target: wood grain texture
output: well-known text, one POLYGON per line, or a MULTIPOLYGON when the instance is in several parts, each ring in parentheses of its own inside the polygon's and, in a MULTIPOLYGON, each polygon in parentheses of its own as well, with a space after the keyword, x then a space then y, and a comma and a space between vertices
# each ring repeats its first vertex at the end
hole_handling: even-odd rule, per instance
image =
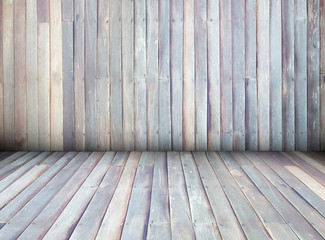
POLYGON ((325 151, 325 2, 324 0, 320 0, 320 52, 320 99, 320 113, 321 115, 320 120, 321 130, 320 135, 321 133, 321 140, 320 138, 321 144, 321 151, 325 151))
POLYGON ((2 15, 3 4, 1 0, 0 5, 0 103, 1 101, 0 106, 0 150, 3 151, 4 151, 5 147, 4 136, 4 90, 4 85, 3 66, 3 17, 2 19, 3 13, 2 15))

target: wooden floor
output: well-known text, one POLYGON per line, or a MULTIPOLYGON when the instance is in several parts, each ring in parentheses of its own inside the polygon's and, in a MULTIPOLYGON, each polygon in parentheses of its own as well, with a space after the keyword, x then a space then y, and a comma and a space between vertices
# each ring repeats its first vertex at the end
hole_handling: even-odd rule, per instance
POLYGON ((53 152, 20 152, 10 153, 2 152, 0 158, 0 239, 96 239, 220 239, 325 239, 325 153, 305 152, 275 153, 234 152, 230 153, 202 152, 156 152, 53 152))

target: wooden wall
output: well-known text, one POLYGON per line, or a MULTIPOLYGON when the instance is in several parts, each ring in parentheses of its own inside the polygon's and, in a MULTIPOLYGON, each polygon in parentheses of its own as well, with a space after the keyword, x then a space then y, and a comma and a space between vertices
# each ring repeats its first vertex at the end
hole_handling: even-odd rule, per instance
POLYGON ((325 0, 109 0, 0 0, 0 93, 0 150, 207 150, 325 150, 325 0))

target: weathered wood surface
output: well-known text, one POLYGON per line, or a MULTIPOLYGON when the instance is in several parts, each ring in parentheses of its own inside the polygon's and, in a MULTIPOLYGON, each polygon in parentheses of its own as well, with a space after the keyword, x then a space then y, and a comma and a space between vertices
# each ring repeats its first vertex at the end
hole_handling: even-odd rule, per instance
POLYGON ((0 153, 1 162, 0 174, 5 177, 0 179, 0 239, 104 239, 108 237, 115 239, 280 239, 325 239, 325 187, 322 181, 325 177, 325 172, 318 171, 312 164, 325 167, 323 154, 284 153, 278 152, 269 153, 245 152, 181 152, 54 152, 17 152, 12 154, 0 153))
POLYGON ((301 150, 325 150, 325 4, 324 0, 290 0, 286 1, 274 0, 208 0, 173 0, 167 1, 145 0, 75 0, 1 0, 0 9, 0 150, 59 150, 153 150, 225 150, 301 150))

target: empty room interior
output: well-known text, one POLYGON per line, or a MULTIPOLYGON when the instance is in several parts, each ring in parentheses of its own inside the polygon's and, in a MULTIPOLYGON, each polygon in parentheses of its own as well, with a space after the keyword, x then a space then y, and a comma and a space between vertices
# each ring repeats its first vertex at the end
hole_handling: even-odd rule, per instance
POLYGON ((247 239, 304 240, 325 239, 325 0, 0 0, 0 240, 66 239, 87 240, 170 240, 228 240, 247 239))

